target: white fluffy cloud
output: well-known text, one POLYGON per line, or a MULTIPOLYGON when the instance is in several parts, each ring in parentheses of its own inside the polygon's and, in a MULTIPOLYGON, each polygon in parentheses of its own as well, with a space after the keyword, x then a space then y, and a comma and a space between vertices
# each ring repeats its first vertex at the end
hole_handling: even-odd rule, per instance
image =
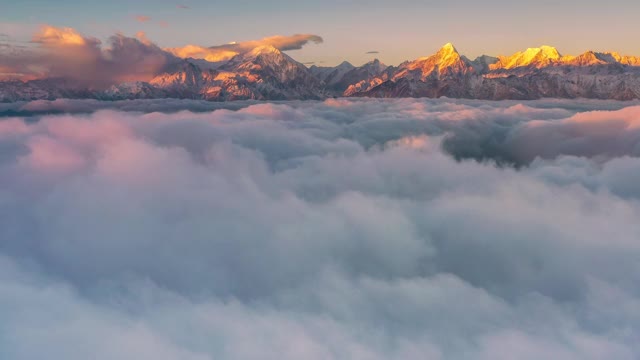
POLYGON ((629 103, 540 101, 525 103, 413 99, 395 100, 335 100, 316 102, 210 104, 186 101, 101 103, 88 101, 61 101, 3 105, 3 113, 25 116, 0 118, 0 358, 131 359, 328 359, 511 359, 634 359, 639 357, 640 291, 636 275, 640 270, 640 202, 637 118, 638 108, 629 103))

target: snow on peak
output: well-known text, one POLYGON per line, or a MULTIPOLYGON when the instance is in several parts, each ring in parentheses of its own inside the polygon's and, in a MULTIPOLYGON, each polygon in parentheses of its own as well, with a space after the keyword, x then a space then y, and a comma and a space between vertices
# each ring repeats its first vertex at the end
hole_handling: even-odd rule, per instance
POLYGON ((450 43, 446 43, 436 54, 429 56, 420 58, 414 61, 401 66, 402 70, 394 76, 394 80, 405 77, 418 78, 423 81, 433 74, 437 74, 438 77, 447 75, 458 74, 465 74, 475 71, 469 60, 460 55, 455 47, 450 43))
POLYGON ((615 52, 609 52, 604 54, 607 55, 611 57, 617 62, 624 65, 636 66, 640 66, 640 57, 632 56, 620 55, 619 53, 615 52))
POLYGON ((253 48, 249 51, 238 54, 221 67, 227 69, 240 66, 245 67, 253 67, 256 63, 256 61, 261 62, 267 61, 268 62, 276 62, 283 61, 282 59, 288 57, 272 45, 264 45, 253 48), (261 61, 257 61, 260 57, 261 61))
POLYGON ((613 56, 608 54, 598 53, 590 50, 578 56, 566 56, 562 57, 561 61, 562 65, 585 66, 600 65, 610 63, 615 63, 616 61, 613 56))
POLYGON ((454 45, 451 43, 447 43, 440 49, 438 53, 441 54, 445 55, 458 54, 458 52, 454 45))
POLYGON ((557 49, 551 46, 544 45, 538 48, 529 48, 522 52, 518 52, 509 57, 503 56, 499 57, 499 61, 495 64, 491 65, 491 70, 506 69, 511 69, 521 67, 526 67, 533 66, 538 68, 543 67, 560 60, 562 56, 557 49))
POLYGON ((536 50, 543 54, 547 57, 557 59, 561 57, 560 53, 558 51, 555 47, 544 45, 539 48, 533 50, 536 50))
POLYGON ((262 45, 255 48, 249 52, 249 54, 255 56, 263 54, 279 54, 282 52, 281 51, 272 45, 262 45))

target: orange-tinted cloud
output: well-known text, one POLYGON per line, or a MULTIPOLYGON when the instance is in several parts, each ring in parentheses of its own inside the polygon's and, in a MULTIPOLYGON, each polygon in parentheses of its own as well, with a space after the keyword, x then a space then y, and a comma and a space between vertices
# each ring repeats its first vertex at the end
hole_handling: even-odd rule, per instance
POLYGON ((148 46, 150 46, 153 44, 147 37, 145 32, 144 31, 140 31, 136 33, 136 39, 137 39, 142 43, 148 46))
POLYGON ((44 25, 38 33, 34 35, 33 40, 34 42, 53 46, 63 46, 70 45, 83 46, 90 42, 73 29, 65 27, 61 28, 45 25, 44 25))
POLYGON ((178 48, 172 48, 164 49, 181 58, 196 58, 214 62, 227 60, 240 53, 248 51, 259 46, 270 45, 275 47, 283 51, 300 49, 310 42, 318 44, 324 42, 320 36, 311 34, 296 34, 291 36, 283 36, 279 35, 265 38, 258 40, 254 40, 236 43, 236 42, 227 44, 209 47, 204 47, 196 45, 189 45, 178 48))

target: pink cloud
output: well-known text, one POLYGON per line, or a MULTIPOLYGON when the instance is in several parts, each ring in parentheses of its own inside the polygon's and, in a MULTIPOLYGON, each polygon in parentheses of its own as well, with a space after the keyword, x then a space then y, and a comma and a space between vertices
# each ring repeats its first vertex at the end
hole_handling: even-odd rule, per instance
POLYGON ((30 151, 28 155, 20 159, 20 164, 37 171, 59 173, 72 171, 82 167, 86 163, 85 158, 72 147, 68 145, 65 141, 61 141, 47 136, 35 136, 28 141, 27 145, 30 151))

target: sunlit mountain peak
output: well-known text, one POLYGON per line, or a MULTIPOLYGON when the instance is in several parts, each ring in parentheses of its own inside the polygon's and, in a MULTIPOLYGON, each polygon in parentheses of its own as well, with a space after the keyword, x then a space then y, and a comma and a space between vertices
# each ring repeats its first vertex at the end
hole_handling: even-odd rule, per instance
POLYGON ((458 52, 454 45, 451 43, 447 43, 440 49, 438 53, 445 54, 458 54, 458 52))
POLYGON ((271 54, 277 54, 281 53, 281 51, 272 45, 262 45, 255 48, 249 52, 250 55, 271 54))
POLYGON ((401 65, 401 69, 398 74, 393 75, 395 79, 407 76, 419 79, 423 81, 434 75, 438 77, 454 74, 464 74, 473 72, 473 68, 469 60, 465 57, 460 55, 455 47, 451 43, 447 43, 436 53, 430 56, 420 58, 414 61, 401 65))
POLYGON ((618 62, 624 65, 639 66, 640 66, 640 57, 636 56, 630 56, 622 55, 616 52, 609 52, 605 54, 612 56, 610 57, 612 57, 618 62))
POLYGON ((519 67, 525 67, 530 66, 541 67, 549 65, 552 62, 560 60, 562 56, 555 47, 544 45, 537 48, 529 48, 522 52, 518 52, 509 57, 505 56, 500 56, 498 62, 490 66, 491 70, 504 69, 511 69, 519 67))
POLYGON ((554 58, 558 58, 561 56, 557 49, 555 47, 546 45, 542 45, 541 47, 536 49, 537 48, 529 49, 530 50, 539 51, 543 53, 546 56, 554 58))

